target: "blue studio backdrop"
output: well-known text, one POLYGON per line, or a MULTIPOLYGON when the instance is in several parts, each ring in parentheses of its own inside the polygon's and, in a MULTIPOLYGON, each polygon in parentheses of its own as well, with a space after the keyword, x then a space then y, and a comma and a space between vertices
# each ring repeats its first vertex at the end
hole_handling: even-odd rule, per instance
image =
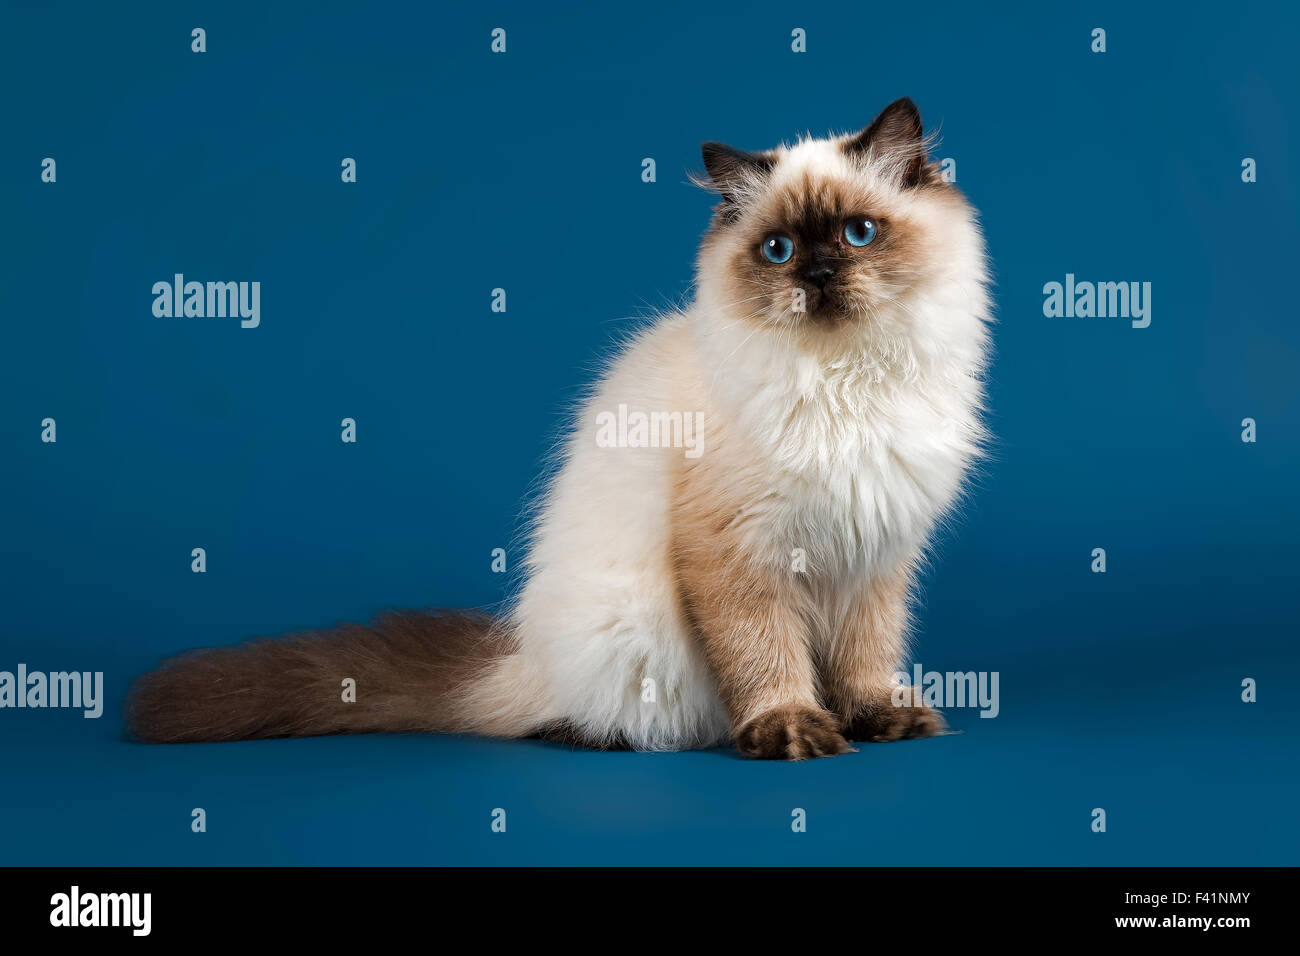
POLYGON ((0 670, 104 672, 103 710, 0 708, 0 864, 1276 864, 1297 862, 1296 621, 1299 324, 1294 297, 1300 175, 1295 6, 1280 4, 525 4, 7 3, 0 21, 0 236, 0 583, 0 670), (912 96, 984 222, 996 279, 996 357, 989 375, 994 452, 936 545, 919 606, 916 660, 929 670, 999 672, 1000 713, 950 710, 956 734, 802 764, 748 763, 729 750, 672 754, 596 753, 539 742, 424 736, 375 736, 156 747, 127 741, 120 712, 130 679, 176 651, 367 617, 386 607, 499 605, 516 579, 491 568, 496 547, 516 570, 523 510, 574 400, 626 333, 686 295, 712 198, 686 182, 705 139, 759 149, 799 135, 859 128, 898 95, 912 96), (174 278, 260 282, 258 321, 154 315, 154 284, 174 278), (1076 280, 1151 282, 1149 322, 1044 314, 1045 284, 1076 280))

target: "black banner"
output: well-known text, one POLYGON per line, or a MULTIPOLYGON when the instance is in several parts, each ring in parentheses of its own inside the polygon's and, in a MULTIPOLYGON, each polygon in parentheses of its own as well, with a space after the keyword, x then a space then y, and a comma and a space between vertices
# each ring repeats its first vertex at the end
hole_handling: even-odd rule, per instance
POLYGON ((775 923, 797 926, 837 920, 870 921, 872 935, 912 940, 922 948, 932 940, 990 941, 1102 936, 1175 946, 1202 938, 1228 947, 1257 933, 1286 933, 1291 917, 1285 914, 1296 877, 1293 869, 1181 868, 908 868, 817 870, 779 869, 529 869, 311 868, 13 868, 0 871, 5 884, 0 911, 7 940, 75 935, 79 946, 117 940, 245 942, 271 929, 298 942, 378 939, 405 933, 426 935, 439 925, 527 929, 521 920, 536 917, 544 927, 561 918, 575 935, 582 935, 585 921, 632 920, 650 934, 661 920, 677 925, 689 915, 711 914, 735 924, 738 936, 775 923))

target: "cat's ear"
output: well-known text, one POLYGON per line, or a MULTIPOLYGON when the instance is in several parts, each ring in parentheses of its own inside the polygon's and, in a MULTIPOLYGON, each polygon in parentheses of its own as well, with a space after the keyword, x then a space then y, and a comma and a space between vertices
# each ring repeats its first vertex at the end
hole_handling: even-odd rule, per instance
POLYGON ((745 191, 769 172, 775 161, 769 153, 746 152, 718 142, 707 142, 702 145, 703 162, 708 175, 707 179, 700 177, 694 178, 697 184, 716 191, 731 202, 739 202, 745 191))
POLYGON ((903 97, 888 105, 869 126, 843 144, 848 155, 869 159, 880 166, 893 179, 904 187, 913 187, 921 182, 927 158, 927 152, 919 110, 910 98, 903 97))

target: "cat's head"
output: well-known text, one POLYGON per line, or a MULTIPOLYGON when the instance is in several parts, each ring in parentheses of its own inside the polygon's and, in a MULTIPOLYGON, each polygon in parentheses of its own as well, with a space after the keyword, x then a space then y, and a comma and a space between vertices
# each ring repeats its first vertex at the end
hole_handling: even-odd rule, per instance
POLYGON ((945 279, 982 281, 983 248, 973 212, 956 188, 942 179, 938 164, 930 161, 918 107, 906 97, 889 105, 868 127, 857 133, 824 139, 809 139, 759 152, 745 152, 720 143, 704 143, 703 158, 707 176, 696 181, 722 195, 700 252, 698 278, 699 293, 709 312, 722 320, 816 340, 869 334, 891 324, 896 332, 909 323, 909 300, 945 279), (954 275, 953 268, 965 268, 972 275, 954 275))

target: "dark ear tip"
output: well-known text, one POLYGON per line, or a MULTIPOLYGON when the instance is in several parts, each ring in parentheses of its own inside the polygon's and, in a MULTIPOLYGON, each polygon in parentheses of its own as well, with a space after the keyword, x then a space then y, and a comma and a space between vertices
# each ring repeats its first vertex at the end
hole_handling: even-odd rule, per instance
POLYGON ((762 153, 749 153, 720 142, 710 141, 702 144, 701 149, 704 166, 710 180, 710 186, 725 196, 739 183, 756 174, 770 170, 773 161, 770 155, 762 153))
POLYGON ((716 162, 726 160, 734 160, 743 155, 737 150, 724 143, 715 141, 709 141, 702 144, 701 152, 706 168, 716 162))
POLYGON ((886 108, 882 113, 899 113, 904 114, 915 120, 919 126, 921 119, 920 110, 910 97, 904 96, 897 99, 886 108))

